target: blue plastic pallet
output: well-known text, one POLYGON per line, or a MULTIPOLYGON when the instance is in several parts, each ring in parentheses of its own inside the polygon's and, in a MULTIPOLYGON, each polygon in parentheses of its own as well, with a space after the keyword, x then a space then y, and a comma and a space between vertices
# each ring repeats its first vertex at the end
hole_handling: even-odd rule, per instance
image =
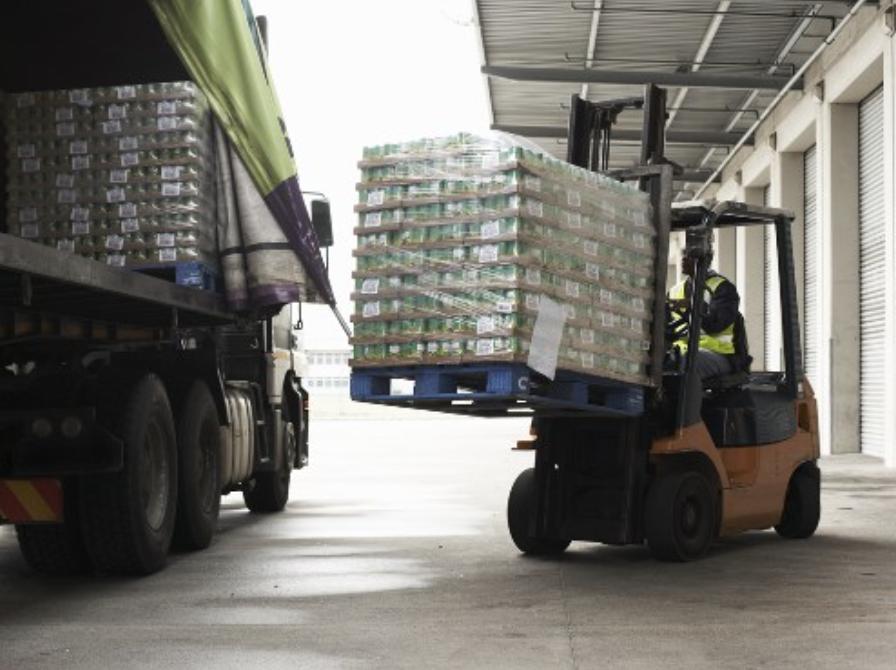
POLYGON ((534 372, 524 364, 483 363, 479 364, 405 366, 366 368, 352 370, 350 389, 354 401, 477 415, 500 415, 534 413, 564 413, 624 417, 633 417, 644 413, 644 388, 594 376, 559 370, 553 382, 534 372), (395 395, 390 394, 392 380, 413 380, 413 394, 395 395))
POLYGON ((179 285, 199 288, 204 290, 217 291, 223 290, 221 281, 217 271, 198 261, 185 261, 176 263, 160 264, 150 264, 131 267, 130 269, 146 274, 159 277, 174 282, 179 285))

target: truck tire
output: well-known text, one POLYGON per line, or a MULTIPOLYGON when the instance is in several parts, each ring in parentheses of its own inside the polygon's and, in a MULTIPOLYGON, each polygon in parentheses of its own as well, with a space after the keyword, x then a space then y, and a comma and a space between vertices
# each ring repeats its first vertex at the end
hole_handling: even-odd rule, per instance
POLYGON ((177 455, 175 426, 167 394, 161 380, 155 375, 147 373, 120 394, 124 399, 115 416, 110 416, 109 420, 124 443, 124 461, 122 470, 114 474, 83 477, 81 492, 81 522, 87 551, 94 568, 100 572, 139 575, 151 574, 164 567, 172 537, 176 513, 177 489, 177 455))
POLYGON ((813 535, 819 523, 821 510, 820 497, 820 469, 813 463, 806 463, 797 469, 792 476, 788 486, 787 492, 780 522, 774 527, 776 532, 782 537, 789 539, 806 539, 813 535))
POLYGON ((521 552, 530 555, 539 555, 543 556, 563 554, 571 541, 557 538, 535 537, 530 534, 531 522, 536 512, 536 481, 534 468, 529 468, 521 473, 514 482, 508 498, 507 517, 509 532, 514 543, 521 552))
POLYGON ((707 480, 702 474, 694 471, 679 471, 664 475, 655 480, 647 495, 645 514, 645 534, 651 553, 660 560, 681 562, 698 559, 706 553, 715 538, 718 521, 718 499, 707 480))
POLYGON ((244 501, 250 511, 256 513, 269 513, 282 511, 288 502, 291 474, 296 448, 295 433, 292 423, 286 422, 284 428, 286 434, 285 449, 281 448, 278 454, 278 462, 275 470, 256 474, 251 487, 243 492, 244 501))
POLYGON ((208 547, 214 535, 219 514, 221 494, 219 460, 221 452, 221 428, 215 403, 206 385, 202 382, 195 382, 190 388, 179 409, 177 421, 178 467, 178 487, 177 510, 173 542, 178 549, 197 550, 208 547))
POLYGON ((78 514, 77 483, 73 481, 63 484, 64 498, 64 522, 57 524, 22 524, 15 527, 18 542, 22 556, 28 565, 38 573, 55 576, 68 576, 82 574, 89 571, 90 565, 83 542, 78 514))

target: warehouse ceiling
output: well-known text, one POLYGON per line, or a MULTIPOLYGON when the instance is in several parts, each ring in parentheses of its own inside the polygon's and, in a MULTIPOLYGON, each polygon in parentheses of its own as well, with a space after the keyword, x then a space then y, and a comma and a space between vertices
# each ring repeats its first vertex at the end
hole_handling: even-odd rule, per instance
MULTIPOLYGON (((645 82, 657 83, 668 89, 667 158, 708 177, 801 65, 815 51, 853 4, 850 0, 819 2, 762 0, 474 0, 481 33, 483 69, 487 83, 492 127, 527 136, 558 157, 565 157, 569 102, 574 93, 595 101, 641 95, 645 82)), ((640 156, 639 142, 613 140, 611 168, 631 166, 640 156)), ((615 128, 640 133, 642 118, 640 111, 622 113, 615 128)), ((697 184, 680 183, 679 197, 685 198, 697 184)))

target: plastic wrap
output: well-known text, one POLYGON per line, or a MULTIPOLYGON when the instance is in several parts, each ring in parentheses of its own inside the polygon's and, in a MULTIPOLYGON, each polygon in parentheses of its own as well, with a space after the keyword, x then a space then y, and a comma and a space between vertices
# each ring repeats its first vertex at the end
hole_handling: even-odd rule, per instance
POLYGON ((543 155, 499 137, 484 138, 464 135, 365 149, 359 193, 355 281, 354 366, 369 366, 496 361, 556 360, 557 367, 634 383, 649 383, 646 373, 652 319, 655 245, 648 196, 633 187, 543 155), (544 315, 545 297, 563 309, 558 352, 531 352, 536 324, 544 315))
POLYGON ((118 266, 149 266, 196 259, 211 267, 216 263, 214 157, 207 100, 192 82, 169 83, 25 93, 8 96, 6 105, 7 217, 10 233, 118 266))

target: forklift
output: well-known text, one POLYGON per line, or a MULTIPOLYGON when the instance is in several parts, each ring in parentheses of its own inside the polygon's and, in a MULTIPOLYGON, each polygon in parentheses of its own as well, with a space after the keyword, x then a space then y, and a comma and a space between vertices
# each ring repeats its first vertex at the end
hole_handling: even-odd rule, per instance
POLYGON ((593 413, 576 416, 537 414, 532 423, 533 440, 519 442, 518 448, 535 450, 535 466, 520 473, 510 491, 507 512, 509 532, 517 548, 527 555, 560 555, 573 540, 619 545, 647 543, 652 555, 663 561, 691 561, 706 555, 716 538, 772 527, 784 538, 809 538, 816 530, 820 516, 819 431, 815 396, 801 368, 800 334, 791 234, 792 212, 736 202, 672 203, 672 181, 681 168, 664 158, 665 90, 648 84, 643 97, 595 103, 572 96, 567 160, 578 166, 611 174, 621 180, 635 180, 650 195, 658 237, 650 375, 644 413, 631 419, 593 413), (695 356, 681 356, 672 343, 685 331, 690 351, 698 351, 714 231, 739 226, 773 226, 777 249, 783 336, 783 371, 750 372, 749 365, 730 374, 701 380, 695 371, 695 356), (669 234, 682 231, 697 254, 692 289, 684 319, 670 325, 665 298, 669 234), (632 108, 644 110, 640 165, 623 171, 608 172, 612 128, 621 112, 632 108))

